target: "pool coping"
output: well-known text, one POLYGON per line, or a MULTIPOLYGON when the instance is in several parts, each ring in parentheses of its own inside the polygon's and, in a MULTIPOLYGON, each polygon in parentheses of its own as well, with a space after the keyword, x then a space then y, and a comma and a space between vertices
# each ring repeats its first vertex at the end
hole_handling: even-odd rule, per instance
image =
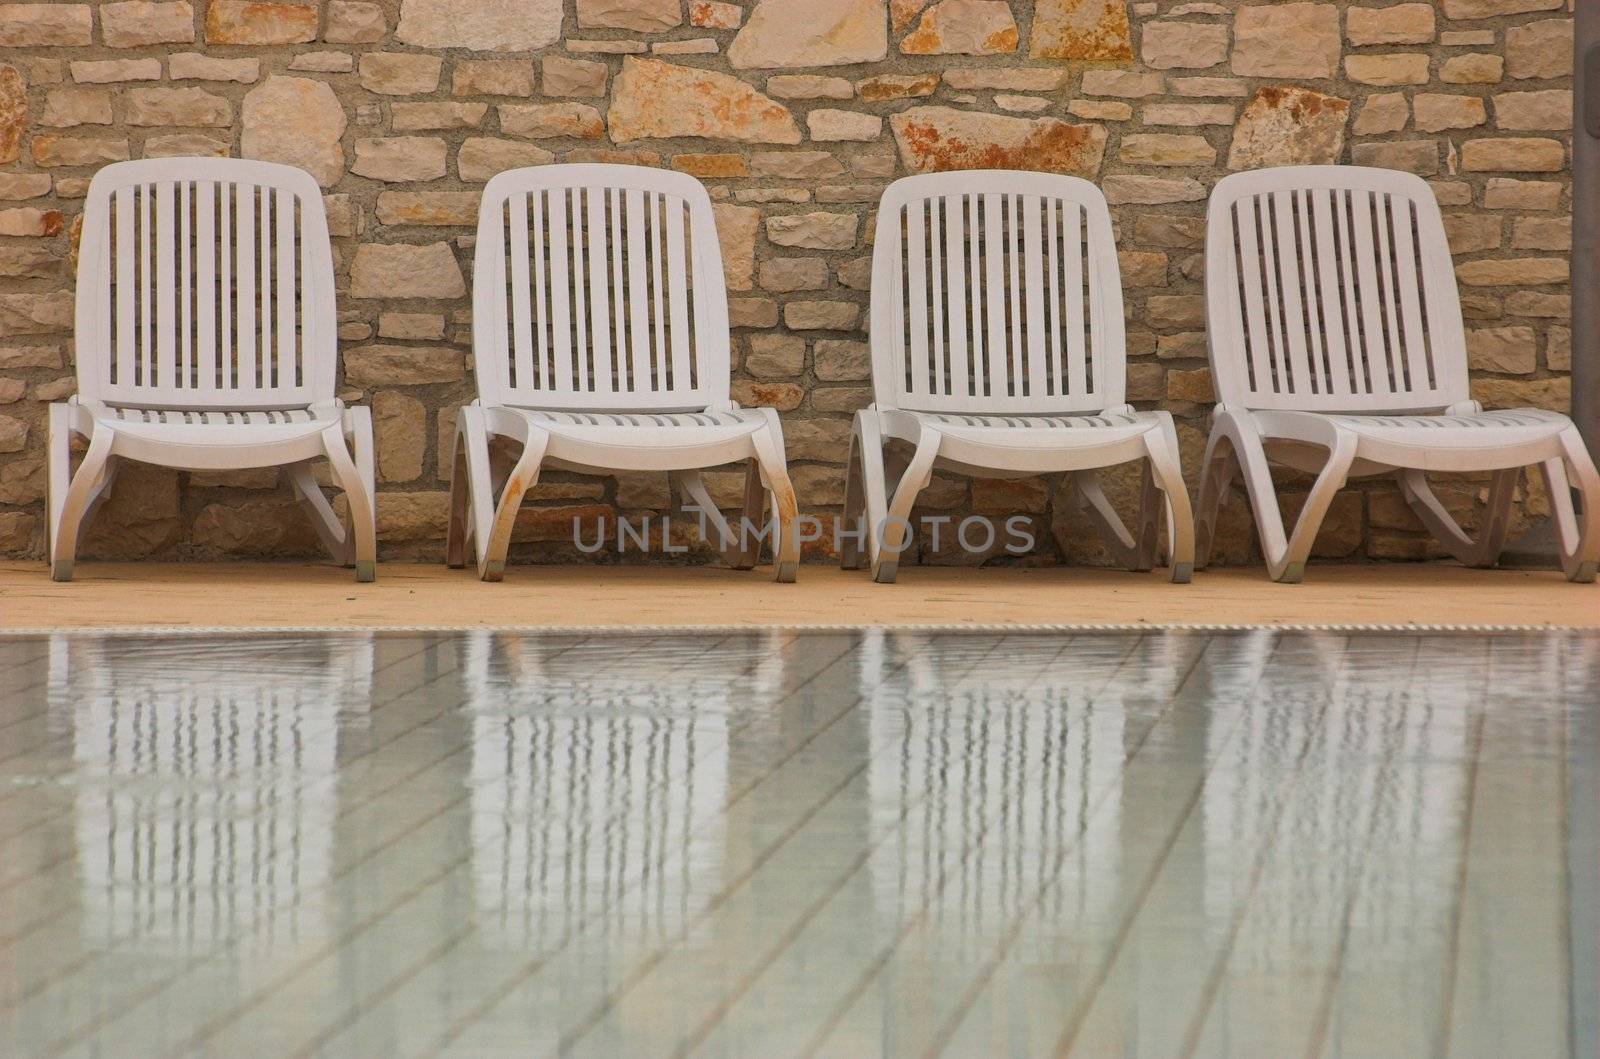
POLYGON ((170 625, 47 626, 0 628, 0 639, 64 635, 107 636, 176 636, 381 634, 456 634, 474 632, 529 635, 536 634, 708 635, 771 632, 800 632, 811 633, 880 631, 894 633, 1021 633, 1240 632, 1269 631, 1302 632, 1511 633, 1547 632, 1600 634, 1600 627, 1570 624, 1378 623, 1198 623, 1176 622, 1099 623, 862 623, 556 624, 466 624, 365 626, 344 624, 304 625, 176 626, 170 625))

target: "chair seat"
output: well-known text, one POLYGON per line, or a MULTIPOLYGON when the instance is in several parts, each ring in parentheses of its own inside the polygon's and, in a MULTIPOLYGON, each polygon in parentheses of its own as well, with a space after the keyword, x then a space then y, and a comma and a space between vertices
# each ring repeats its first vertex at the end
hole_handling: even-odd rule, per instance
POLYGON ((1555 437, 1570 425, 1568 417, 1556 412, 1538 409, 1523 408, 1463 414, 1339 414, 1328 417, 1337 425, 1374 441, 1434 448, 1475 448, 1537 441, 1555 437))
POLYGON ((766 418, 756 409, 741 409, 695 412, 605 412, 517 409, 518 415, 554 436, 585 444, 635 448, 660 446, 678 448, 716 445, 750 435, 766 427, 766 418))
POLYGON ((148 409, 111 406, 90 407, 91 416, 118 433, 164 444, 198 446, 233 446, 272 445, 318 435, 325 429, 339 422, 339 409, 316 411, 306 408, 249 411, 148 409))
POLYGON ((920 423, 938 430, 946 436, 988 445, 1011 447, 1050 447, 1079 441, 1096 443, 1117 441, 1138 436, 1159 425, 1161 419, 1154 413, 1126 412, 1080 415, 1025 415, 906 412, 920 423))

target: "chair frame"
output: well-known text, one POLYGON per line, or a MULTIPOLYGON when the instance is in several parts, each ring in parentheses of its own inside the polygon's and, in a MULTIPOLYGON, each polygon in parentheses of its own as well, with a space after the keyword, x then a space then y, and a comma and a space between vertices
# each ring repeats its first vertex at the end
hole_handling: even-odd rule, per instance
MULTIPOLYGON (((479 397, 459 412, 453 453, 446 563, 465 567, 471 543, 482 580, 501 581, 518 510, 545 467, 600 475, 626 470, 667 471, 679 504, 688 496, 715 531, 723 559, 738 570, 755 566, 763 537, 732 530, 712 499, 700 471, 740 460, 746 462, 743 515, 758 522, 769 499, 779 523, 774 548, 777 581, 793 582, 799 561, 798 506, 786 466, 781 424, 774 408, 741 410, 730 398, 730 340, 724 272, 709 195, 702 183, 686 175, 647 167, 607 164, 559 164, 508 170, 489 180, 480 205, 473 284, 474 361, 479 397), (543 344, 545 299, 545 257, 530 262, 522 243, 542 252, 528 230, 528 195, 561 195, 561 225, 551 224, 549 312, 561 326, 577 321, 580 338, 575 344, 562 326, 553 375, 581 373, 592 389, 515 385, 510 366, 514 358, 530 358, 534 325, 543 344), (624 437, 578 439, 553 428, 538 415, 550 412, 732 415, 750 427, 739 437, 707 444, 674 425, 661 426, 652 445, 633 445, 624 437), (634 366, 647 375, 651 358, 671 358, 677 373, 663 389, 615 387, 608 356, 596 356, 597 344, 609 353, 610 336, 650 318, 649 298, 639 293, 650 254, 655 268, 656 346, 633 339, 634 366), (628 242, 608 238, 598 254, 593 238, 582 240, 591 287, 604 291, 611 276, 633 283, 625 314, 620 284, 604 300, 619 316, 586 312, 581 281, 574 298, 565 256, 569 194, 573 225, 604 226, 605 209, 628 209, 628 242), (496 481, 489 450, 493 438, 507 438, 521 449, 505 479, 496 481), (661 252, 687 255, 688 275, 667 274, 679 287, 663 302, 661 252), (672 349, 666 349, 660 322, 668 309, 673 313, 672 349), (687 228, 675 228, 674 202, 688 213, 687 228), (693 320, 693 346, 679 344, 678 334, 693 320), (538 281, 537 306, 529 305, 529 273, 538 281), (646 200, 653 212, 647 236, 642 225, 646 200), (669 206, 666 222, 657 222, 662 204, 669 206), (513 242, 508 276, 508 235, 513 242), (692 385, 678 384, 686 372, 692 385)), ((620 336, 616 351, 620 366, 624 353, 620 336)), ((541 373, 546 351, 538 347, 541 373)), ((545 223, 541 205, 535 223, 545 223)))
POLYGON ((346 406, 336 397, 337 325, 332 257, 321 190, 309 173, 289 166, 253 160, 178 157, 113 163, 96 172, 88 192, 79 260, 75 318, 77 394, 49 407, 48 478, 49 556, 54 580, 70 581, 84 529, 112 492, 120 459, 127 459, 185 470, 231 470, 285 466, 323 544, 338 562, 355 567, 357 581, 374 580, 376 556, 374 456, 370 410, 346 406), (279 429, 247 423, 228 426, 229 438, 198 438, 183 421, 152 430, 119 428, 119 417, 131 411, 186 418, 194 414, 305 413, 308 428, 285 439, 279 429), (312 464, 324 457, 348 499, 349 526, 333 511, 314 476, 312 464), (237 318, 230 313, 230 300, 200 297, 200 287, 219 281, 239 293, 237 318), (297 322, 301 353, 298 383, 271 379, 289 366, 297 322), (120 249, 133 238, 135 202, 141 202, 139 265, 120 249), (214 234, 235 240, 233 256, 198 251, 214 234), (269 197, 275 201, 274 255, 263 234, 269 197), (235 215, 229 215, 227 185, 251 187, 251 206, 234 190, 235 215), (85 439, 88 446, 75 472, 71 462, 73 438, 85 439), (292 206, 299 205, 299 256, 280 252, 297 237, 292 206), (278 291, 298 290, 300 297, 272 297, 274 256, 278 291), (116 203, 118 260, 112 261, 113 199, 116 203), (200 385, 212 371, 238 385, 200 385), (189 246, 190 205, 195 209, 195 248, 189 246), (278 341, 276 369, 271 363, 274 322, 278 341), (257 218, 253 201, 259 190, 263 215, 257 218), (262 328, 260 348, 254 333, 258 318, 262 328), (263 270, 256 273, 257 237, 263 270), (208 212, 220 205, 221 224, 208 212), (255 372, 265 385, 249 385, 255 372))
POLYGON ((1126 402, 1126 356, 1120 271, 1106 198, 1093 184, 1075 177, 1029 172, 975 170, 905 177, 888 186, 879 205, 873 264, 871 335, 875 403, 855 415, 848 462, 844 518, 849 527, 865 522, 865 547, 857 534, 846 535, 840 561, 847 570, 869 565, 875 582, 894 582, 916 498, 937 468, 986 477, 1018 478, 1056 472, 1072 474, 1078 506, 1087 513, 1117 561, 1135 571, 1149 571, 1157 561, 1160 516, 1164 514, 1174 583, 1188 582, 1192 570, 1193 526, 1172 417, 1166 412, 1135 413, 1126 402), (938 268, 950 271, 949 255, 926 277, 920 249, 929 239, 920 225, 902 238, 901 209, 945 198, 945 232, 932 237, 983 269, 987 331, 975 323, 969 342, 964 323, 969 299, 977 317, 979 292, 951 285, 947 301, 938 268), (1009 390, 1008 371, 1029 376, 1029 386, 1060 387, 1063 393, 979 395, 932 391, 954 389, 955 367, 934 386, 908 367, 908 357, 957 360, 981 378, 986 341, 989 389, 1009 390), (1008 430, 980 441, 945 428, 923 413, 1007 417, 1081 417, 1084 428, 1067 431, 1008 430), (931 295, 935 317, 946 311, 962 321, 960 335, 937 331, 929 349, 926 334, 906 340, 906 279, 902 245, 916 253, 912 280, 931 295), (1127 529, 1102 489, 1097 471, 1134 460, 1144 461, 1140 508, 1135 530, 1127 529), (1055 299, 1055 234, 1046 253, 1038 224, 1048 201, 1050 225, 1071 206, 1079 239, 1062 251, 1062 298, 1089 296, 1085 321, 1073 321, 1071 306, 1055 299), (963 234, 978 228, 975 210, 982 196, 984 243, 1008 239, 1013 251, 1003 260, 963 234), (1043 275, 1047 256, 1051 270, 1051 335, 1045 329, 1043 275), (1019 284, 1028 283, 1027 326, 1007 332, 1003 321, 1023 317, 1019 284), (1119 431, 1091 421, 1110 416, 1124 421, 1119 431), (1012 200, 1010 227, 993 211, 1012 200), (1088 323, 1092 341, 1070 332, 1074 323, 1088 323), (1008 303, 1004 272, 1011 271, 1011 298, 1008 303), (1068 337, 1061 338, 1062 312, 1067 313, 1068 337), (1024 231, 1019 236, 1015 217, 1021 209, 1024 231))
POLYGON ((1258 170, 1227 176, 1215 186, 1208 208, 1206 273, 1209 355, 1220 399, 1206 450, 1199 507, 1197 558, 1202 569, 1209 560, 1217 519, 1235 473, 1243 476, 1271 579, 1287 583, 1300 582, 1316 535, 1337 491, 1352 477, 1394 473, 1407 504, 1450 553, 1470 567, 1493 567, 1504 546, 1521 468, 1538 463, 1549 491, 1564 572, 1570 581, 1593 582, 1600 557, 1600 478, 1575 426, 1552 413, 1529 409, 1489 415, 1469 394, 1464 328, 1453 265, 1437 201, 1425 181, 1409 173, 1349 166, 1305 166, 1258 170), (1425 474, 1430 471, 1492 472, 1487 519, 1474 541, 1435 496, 1425 474), (1317 475, 1293 528, 1287 532, 1269 471, 1273 462, 1317 475), (1415 241, 1399 239, 1393 203, 1409 203, 1415 241), (1275 238, 1318 248, 1298 263, 1277 252, 1275 238), (1386 416, 1439 417, 1423 425, 1384 430, 1386 416), (1259 255, 1235 247, 1236 222, 1241 238, 1272 245, 1259 255), (1265 196, 1271 196, 1273 226, 1255 221, 1265 196), (1349 306, 1380 299, 1382 315, 1349 306), (1438 444, 1469 429, 1474 443, 1438 444), (1584 495, 1581 517, 1574 508, 1572 488, 1584 495), (1272 380, 1272 389, 1252 385, 1252 377, 1272 380), (1385 350, 1381 366, 1370 353, 1385 350))

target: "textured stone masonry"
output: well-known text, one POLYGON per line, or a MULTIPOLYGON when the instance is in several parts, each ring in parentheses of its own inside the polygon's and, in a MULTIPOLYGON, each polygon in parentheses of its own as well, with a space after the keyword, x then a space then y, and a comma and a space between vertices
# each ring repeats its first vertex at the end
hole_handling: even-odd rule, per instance
MULTIPOLYGON (((1072 173, 1098 182, 1114 206, 1126 292, 1130 399, 1175 412, 1190 479, 1198 468, 1212 389, 1205 353, 1202 251, 1206 192, 1226 172, 1266 165, 1345 162, 1405 169, 1429 178, 1444 206, 1461 287, 1476 394, 1490 404, 1568 405, 1571 0, 269 0, 124 0, 107 3, 0 3, 0 555, 42 554, 46 404, 72 393, 72 246, 82 199, 95 167, 120 159, 194 153, 266 158, 305 167, 325 190, 339 276, 343 396, 371 404, 378 436, 380 533, 386 558, 436 558, 441 554, 454 409, 471 397, 470 274, 475 205, 484 180, 505 168, 561 161, 614 161, 674 168, 706 181, 714 200, 730 295, 737 400, 781 409, 802 509, 828 518, 840 502, 850 413, 871 400, 866 326, 874 204, 886 183, 904 174, 991 165, 1072 173)), ((315 556, 315 540, 276 472, 189 474, 129 467, 88 539, 91 557, 315 556)), ((986 482, 938 476, 924 497, 929 511, 1030 517, 1040 545, 1028 563, 1108 561, 1061 481, 986 482)), ((521 558, 571 560, 570 517, 666 508, 667 484, 652 474, 598 480, 554 473, 541 482, 517 531, 521 558)), ((1316 547, 1320 556, 1410 559, 1439 554, 1386 481, 1341 494, 1316 547)), ((1256 546, 1241 496, 1228 507, 1219 545, 1224 562, 1251 562, 1256 546)), ((1463 480, 1442 494, 1472 525, 1486 495, 1483 481, 1463 480)), ((735 503, 743 478, 733 469, 709 476, 718 497, 735 503)), ((1124 471, 1110 477, 1113 498, 1131 504, 1137 479, 1124 471)), ((1284 474, 1285 509, 1297 511, 1307 479, 1284 474)), ((1544 513, 1544 498, 1530 480, 1517 517, 1544 513)))

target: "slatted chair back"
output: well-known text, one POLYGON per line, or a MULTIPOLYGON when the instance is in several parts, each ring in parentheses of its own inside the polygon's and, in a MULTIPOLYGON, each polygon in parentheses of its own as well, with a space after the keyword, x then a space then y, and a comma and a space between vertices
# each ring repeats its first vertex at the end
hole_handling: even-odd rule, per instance
POLYGON ((1434 411, 1468 399, 1466 357, 1461 312, 1450 251, 1437 201, 1425 181, 1408 173, 1352 166, 1308 166, 1265 169, 1232 175, 1215 185, 1208 211, 1206 288, 1211 362, 1220 401, 1235 407, 1333 412, 1434 411))
POLYGON ((114 163, 93 177, 85 206, 76 295, 76 340, 79 393, 85 398, 133 408, 241 410, 301 407, 335 397, 337 353, 333 266, 323 202, 315 179, 297 168, 259 161, 205 158, 170 158, 114 163))
POLYGON ((1125 340, 1120 275, 1107 201, 1094 185, 1070 176, 1002 171, 967 171, 906 177, 890 185, 880 203, 873 259, 871 334, 875 396, 880 404, 920 412, 1093 413, 1125 402, 1125 340))
POLYGON ((535 166, 504 172, 488 181, 480 208, 474 277, 474 349, 480 396, 486 403, 569 410, 693 411, 729 399, 729 346, 725 279, 710 199, 703 185, 690 176, 645 167, 599 164, 535 166))

